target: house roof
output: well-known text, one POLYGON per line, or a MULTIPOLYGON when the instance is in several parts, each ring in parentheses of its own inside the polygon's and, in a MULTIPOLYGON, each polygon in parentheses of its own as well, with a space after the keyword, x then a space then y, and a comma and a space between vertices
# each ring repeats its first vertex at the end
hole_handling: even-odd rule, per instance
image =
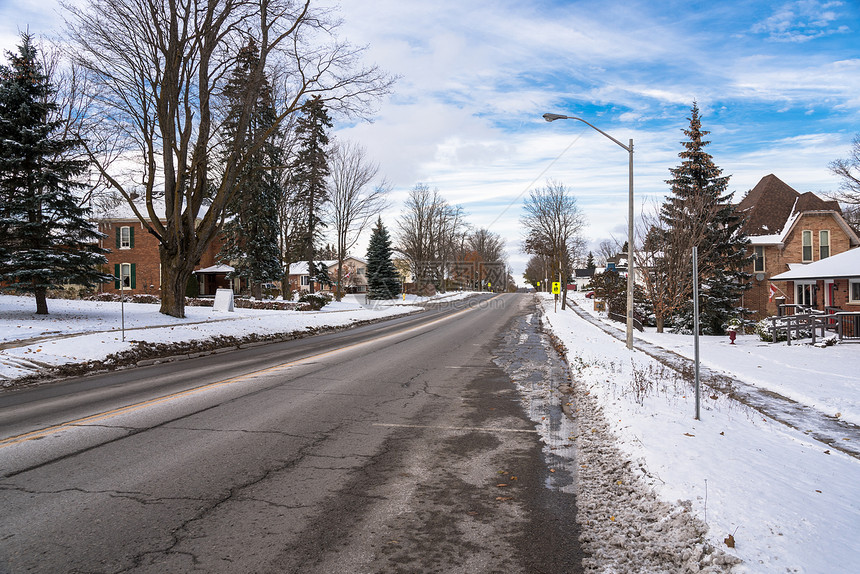
POLYGON ((860 248, 855 248, 812 263, 801 265, 792 265, 789 271, 776 275, 770 279, 779 281, 788 280, 823 279, 854 277, 860 277, 860 248))
POLYGON ((580 278, 593 277, 595 270, 594 268, 587 268, 583 269, 575 269, 575 277, 580 278))
POLYGON ((809 211, 835 211, 841 215, 841 210, 837 202, 823 200, 811 192, 801 194, 773 174, 769 174, 761 179, 755 187, 749 191, 737 206, 738 210, 744 213, 744 232, 750 236, 766 236, 779 235, 787 226, 786 224, 794 213, 809 211))
POLYGON ((235 271, 234 267, 228 265, 222 264, 217 264, 206 268, 193 271, 193 273, 231 273, 235 271))

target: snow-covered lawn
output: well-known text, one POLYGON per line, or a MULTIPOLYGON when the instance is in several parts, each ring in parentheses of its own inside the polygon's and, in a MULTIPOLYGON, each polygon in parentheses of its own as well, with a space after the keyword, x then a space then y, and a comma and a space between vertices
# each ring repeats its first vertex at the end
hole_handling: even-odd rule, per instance
MULTIPOLYGON (((814 440, 802 432, 765 417, 746 406, 704 390, 701 420, 694 420, 694 392, 680 376, 640 351, 629 352, 624 344, 570 311, 555 311, 551 296, 542 296, 547 324, 566 347, 573 377, 596 401, 626 454, 664 501, 691 500, 693 511, 708 524, 711 543, 745 560, 734 572, 856 573, 860 552, 860 461, 814 440), (732 534, 736 547, 728 549, 724 540, 732 534)), ((702 337, 701 361, 710 367, 728 372, 744 381, 772 390, 826 413, 860 423, 860 345, 845 344, 824 348, 762 344, 752 336, 744 336, 732 347, 726 337, 702 337)), ((635 336, 692 357, 692 337, 652 332, 635 336)), ((574 302, 593 312, 593 302, 575 295, 574 302)), ((858 441, 857 435, 843 439, 858 441)))
MULTIPOLYGON (((120 303, 68 300, 48 300, 48 316, 35 316, 35 303, 31 297, 0 295, 0 382, 32 374, 43 367, 105 359, 109 355, 132 348, 135 341, 162 343, 202 340, 225 335, 240 337, 252 334, 262 335, 283 333, 327 326, 342 326, 355 322, 395 316, 420 310, 416 305, 429 299, 409 296, 388 302, 367 304, 363 296, 348 296, 341 302, 333 302, 317 312, 299 311, 268 311, 236 308, 234 312, 215 311, 210 307, 186 307, 186 319, 179 319, 160 314, 158 305, 126 303, 123 308, 120 303), (121 328, 124 319, 125 342, 121 328)), ((445 294, 444 300, 448 301, 466 297, 466 293, 445 294)))

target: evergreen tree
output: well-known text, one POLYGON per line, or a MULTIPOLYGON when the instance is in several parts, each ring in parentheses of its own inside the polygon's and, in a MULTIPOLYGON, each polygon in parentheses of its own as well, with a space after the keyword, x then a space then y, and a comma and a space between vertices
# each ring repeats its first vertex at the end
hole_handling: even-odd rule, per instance
MULTIPOLYGON (((678 167, 671 169, 672 179, 668 180, 672 193, 662 205, 660 217, 666 226, 666 233, 674 236, 663 242, 672 249, 692 250, 697 245, 700 292, 700 327, 703 334, 723 334, 725 324, 732 318, 745 313, 738 305, 742 292, 750 287, 750 275, 743 270, 749 258, 745 250, 749 241, 741 231, 741 216, 734 211, 732 203, 733 193, 727 193, 729 179, 714 163, 711 155, 703 149, 711 142, 702 139, 711 132, 702 130, 698 106, 694 101, 691 112, 689 129, 683 130, 688 140, 682 143, 684 150, 678 156, 683 160, 678 167)), ((692 332, 693 325, 692 302, 682 308, 672 319, 673 330, 680 332, 692 332)), ((692 300, 692 268, 689 279, 683 283, 690 293, 686 300, 692 300)))
POLYGON ((398 297, 402 291, 398 272, 392 260, 392 251, 390 237, 380 217, 372 232, 367 253, 368 264, 367 269, 368 291, 367 295, 368 299, 390 299, 398 297))
MULTIPOLYGON (((282 152, 275 142, 280 132, 276 129, 277 116, 270 86, 262 70, 257 47, 253 40, 240 50, 237 66, 228 83, 225 95, 229 104, 228 119, 225 123, 228 145, 240 149, 246 160, 237 178, 236 190, 225 211, 227 220, 223 228, 225 240, 220 256, 235 268, 233 275, 249 280, 253 296, 260 297, 260 284, 278 279, 282 274, 280 263, 278 209, 282 190, 275 170, 282 162, 282 152), (250 90, 256 91, 256 102, 248 118, 240 117, 250 90), (260 134, 271 134, 254 150, 251 143, 260 140, 260 134)), ((227 149, 225 157, 232 153, 227 149)))
POLYGON ((593 276, 588 287, 593 290, 595 299, 604 300, 608 305, 610 313, 626 316, 627 302, 626 292, 627 288, 627 280, 614 270, 607 270, 602 273, 597 274, 593 276))
POLYGON ((6 288, 35 293, 37 314, 47 314, 47 290, 69 284, 90 285, 113 278, 97 270, 97 266, 106 263, 105 250, 98 247, 98 241, 102 236, 89 219, 89 211, 79 205, 74 192, 84 186, 76 179, 88 167, 86 162, 69 159, 70 153, 82 144, 78 138, 64 139, 61 120, 51 118, 58 108, 53 98, 55 92, 37 57, 37 50, 30 35, 23 34, 18 54, 7 53, 11 65, 0 67, 0 280, 6 288))
POLYGON ((587 256, 586 265, 586 269, 592 270, 596 269, 596 265, 593 254, 592 252, 589 252, 587 256))
MULTIPOLYGON (((295 201, 304 213, 305 220, 301 233, 302 252, 310 270, 313 266, 315 245, 321 236, 324 225, 321 215, 323 206, 328 199, 327 180, 329 169, 327 158, 327 147, 329 143, 327 128, 332 128, 332 122, 326 110, 324 102, 319 96, 313 96, 302 105, 302 114, 296 122, 296 131, 298 150, 295 159, 291 162, 292 180, 295 190, 295 201)), ((313 292, 313 282, 309 288, 313 292)))

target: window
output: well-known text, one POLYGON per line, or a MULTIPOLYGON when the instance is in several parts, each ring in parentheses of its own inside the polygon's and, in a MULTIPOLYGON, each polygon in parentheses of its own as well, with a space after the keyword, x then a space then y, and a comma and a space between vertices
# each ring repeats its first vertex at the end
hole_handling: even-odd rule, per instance
POLYGON ((813 256, 812 245, 812 231, 808 230, 804 230, 802 233, 802 262, 808 262, 812 261, 813 256))
POLYGON ((851 280, 849 288, 849 302, 854 303, 860 303, 860 281, 855 281, 851 280))
POLYGON ((795 304, 811 307, 815 307, 814 290, 815 283, 796 283, 796 291, 795 304))
POLYGON ((114 284, 116 290, 136 289, 136 264, 131 263, 114 264, 115 286, 114 284))
MULTIPOLYGON (((124 288, 131 288, 131 265, 124 262, 121 266, 121 276, 120 274, 121 282, 121 286, 124 288)), ((128 229, 127 227, 123 229, 128 229)))
POLYGON ((304 286, 308 286, 310 284, 309 277, 308 275, 302 275, 300 278, 300 285, 304 286))
POLYGON ((361 267, 357 269, 357 275, 361 276, 365 275, 366 268, 362 267, 361 267))
POLYGON ((116 249, 132 249, 134 246, 134 228, 129 226, 117 227, 116 234, 116 249))
POLYGON ((820 259, 824 259, 829 257, 830 251, 830 236, 828 230, 821 230, 819 233, 819 255, 820 259))
POLYGON ((764 272, 765 270, 764 246, 754 246, 754 272, 764 272))

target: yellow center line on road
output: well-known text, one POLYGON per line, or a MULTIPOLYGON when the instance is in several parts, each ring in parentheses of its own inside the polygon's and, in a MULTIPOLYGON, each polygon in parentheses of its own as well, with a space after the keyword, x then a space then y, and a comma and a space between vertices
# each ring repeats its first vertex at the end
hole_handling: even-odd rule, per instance
POLYGON ((42 438, 70 428, 84 426, 91 423, 105 420, 196 394, 202 392, 237 383, 306 363, 310 363, 329 356, 401 336, 426 328, 451 319, 475 309, 471 307, 424 324, 367 341, 355 343, 285 363, 193 388, 169 394, 84 417, 0 440, 0 449, 28 441, 42 438))

